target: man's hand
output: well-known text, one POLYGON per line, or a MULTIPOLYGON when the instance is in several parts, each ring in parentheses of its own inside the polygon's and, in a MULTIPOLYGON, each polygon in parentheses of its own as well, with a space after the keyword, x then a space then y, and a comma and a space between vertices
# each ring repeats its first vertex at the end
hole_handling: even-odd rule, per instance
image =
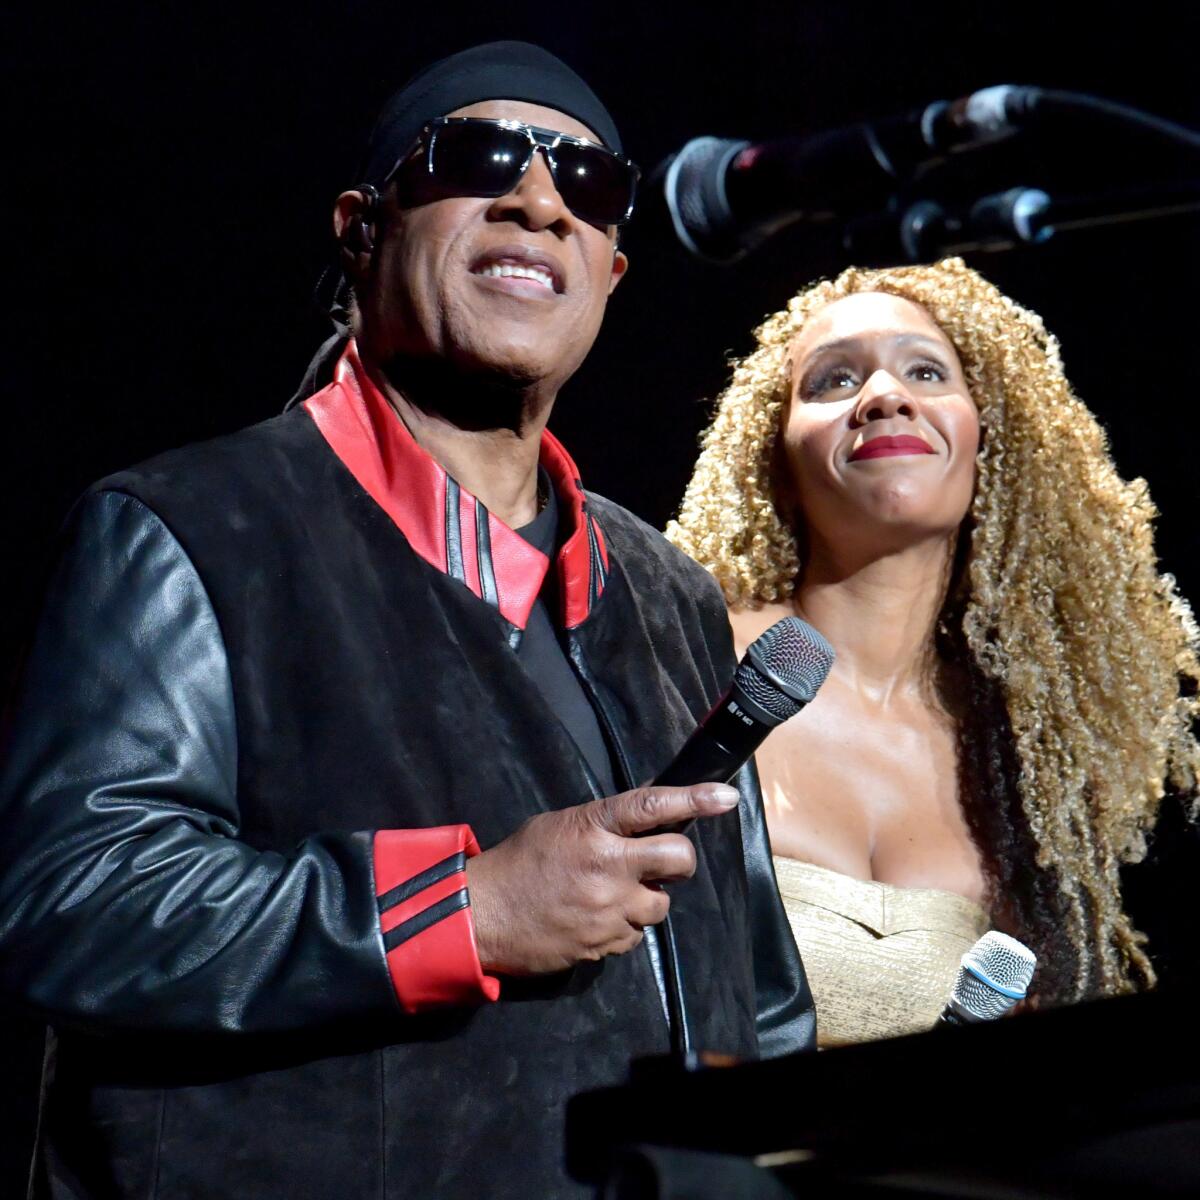
POLYGON ((516 975, 549 973, 630 950, 642 940, 644 927, 663 921, 671 903, 659 884, 689 878, 696 869, 695 848, 686 836, 676 833, 635 836, 673 823, 727 813, 739 803, 737 790, 718 783, 686 787, 646 787, 531 818, 509 837, 469 861, 466 869, 479 956, 486 971, 516 975))

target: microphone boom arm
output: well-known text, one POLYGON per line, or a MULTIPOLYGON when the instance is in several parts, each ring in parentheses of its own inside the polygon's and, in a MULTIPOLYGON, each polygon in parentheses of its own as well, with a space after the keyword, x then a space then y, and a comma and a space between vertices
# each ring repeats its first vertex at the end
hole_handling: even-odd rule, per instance
POLYGON ((949 211, 936 200, 900 200, 929 168, 953 155, 991 145, 1034 126, 1072 131, 1082 120, 1120 126, 1186 150, 1200 151, 1200 132, 1113 101, 1076 92, 998 84, 951 102, 935 102, 916 112, 803 137, 791 137, 755 144, 740 139, 695 137, 651 173, 678 241, 695 256, 720 264, 733 263, 785 227, 800 221, 818 223, 865 214, 845 234, 846 249, 865 245, 867 261, 923 261, 943 254, 1042 242, 1056 231, 1195 211, 1196 183, 1183 184, 1181 196, 1127 202, 1113 197, 1054 202, 1037 188, 1015 188, 984 197, 968 208, 949 211), (870 252, 873 240, 882 251, 870 252))

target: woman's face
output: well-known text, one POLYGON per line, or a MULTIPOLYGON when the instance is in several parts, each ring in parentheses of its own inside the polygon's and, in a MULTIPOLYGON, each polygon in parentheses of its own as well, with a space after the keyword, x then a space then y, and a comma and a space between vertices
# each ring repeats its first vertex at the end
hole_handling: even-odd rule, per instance
POLYGON ((913 302, 884 293, 858 293, 830 303, 810 320, 791 346, 791 398, 785 410, 782 440, 789 476, 790 499, 810 533, 833 545, 864 542, 891 546, 957 530, 969 508, 974 492, 980 425, 955 348, 925 310, 913 302))

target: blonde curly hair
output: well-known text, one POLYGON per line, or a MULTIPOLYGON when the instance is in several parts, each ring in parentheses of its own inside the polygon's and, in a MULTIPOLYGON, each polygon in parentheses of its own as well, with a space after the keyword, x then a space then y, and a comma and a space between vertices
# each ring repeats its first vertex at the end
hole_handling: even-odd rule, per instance
POLYGON ((960 538, 957 573, 942 609, 940 652, 966 667, 989 719, 960 731, 960 757, 975 757, 991 775, 975 786, 1006 805, 1001 830, 995 812, 971 820, 989 865, 994 899, 1023 893, 1024 932, 1046 951, 1056 938, 1071 960, 1051 998, 1066 1000, 1154 985, 1153 967, 1121 902, 1119 866, 1142 858, 1166 786, 1195 799, 1200 753, 1193 731, 1200 671, 1197 628, 1171 577, 1157 571, 1151 525, 1156 513, 1144 480, 1122 481, 1111 459, 1105 434, 1064 378, 1058 344, 1037 315, 1013 302, 957 257, 931 265, 878 270, 851 268, 800 293, 756 330, 757 348, 735 364, 668 538, 713 573, 733 608, 790 598, 802 568, 797 540, 773 497, 776 443, 790 388, 789 346, 811 316, 833 301, 853 293, 884 291, 923 307, 956 347, 983 427, 975 497, 960 538))

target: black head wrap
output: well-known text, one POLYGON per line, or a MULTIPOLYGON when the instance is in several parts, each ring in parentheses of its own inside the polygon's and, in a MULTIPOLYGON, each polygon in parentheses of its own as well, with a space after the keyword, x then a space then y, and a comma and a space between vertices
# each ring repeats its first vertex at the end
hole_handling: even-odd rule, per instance
POLYGON ((504 99, 530 102, 555 109, 577 119, 594 132, 609 149, 621 154, 621 144, 613 119, 587 84, 561 60, 537 46, 517 41, 501 41, 478 46, 445 58, 422 70, 390 98, 379 116, 370 138, 361 181, 379 187, 394 165, 412 148, 425 123, 478 101, 504 99))
MULTIPOLYGON (((500 41, 477 46, 440 60, 416 74, 387 101, 373 129, 357 182, 380 187, 394 166, 410 151, 424 126, 432 120, 478 101, 505 99, 540 104, 573 117, 588 127, 609 149, 622 154, 621 140, 610 114, 584 80, 558 58, 533 44, 516 41, 500 41)), ((318 350, 288 407, 306 398, 328 382, 332 368, 349 338, 346 284, 338 268, 329 269, 318 285, 318 301, 323 293, 330 298, 324 304, 337 332, 318 350)))

